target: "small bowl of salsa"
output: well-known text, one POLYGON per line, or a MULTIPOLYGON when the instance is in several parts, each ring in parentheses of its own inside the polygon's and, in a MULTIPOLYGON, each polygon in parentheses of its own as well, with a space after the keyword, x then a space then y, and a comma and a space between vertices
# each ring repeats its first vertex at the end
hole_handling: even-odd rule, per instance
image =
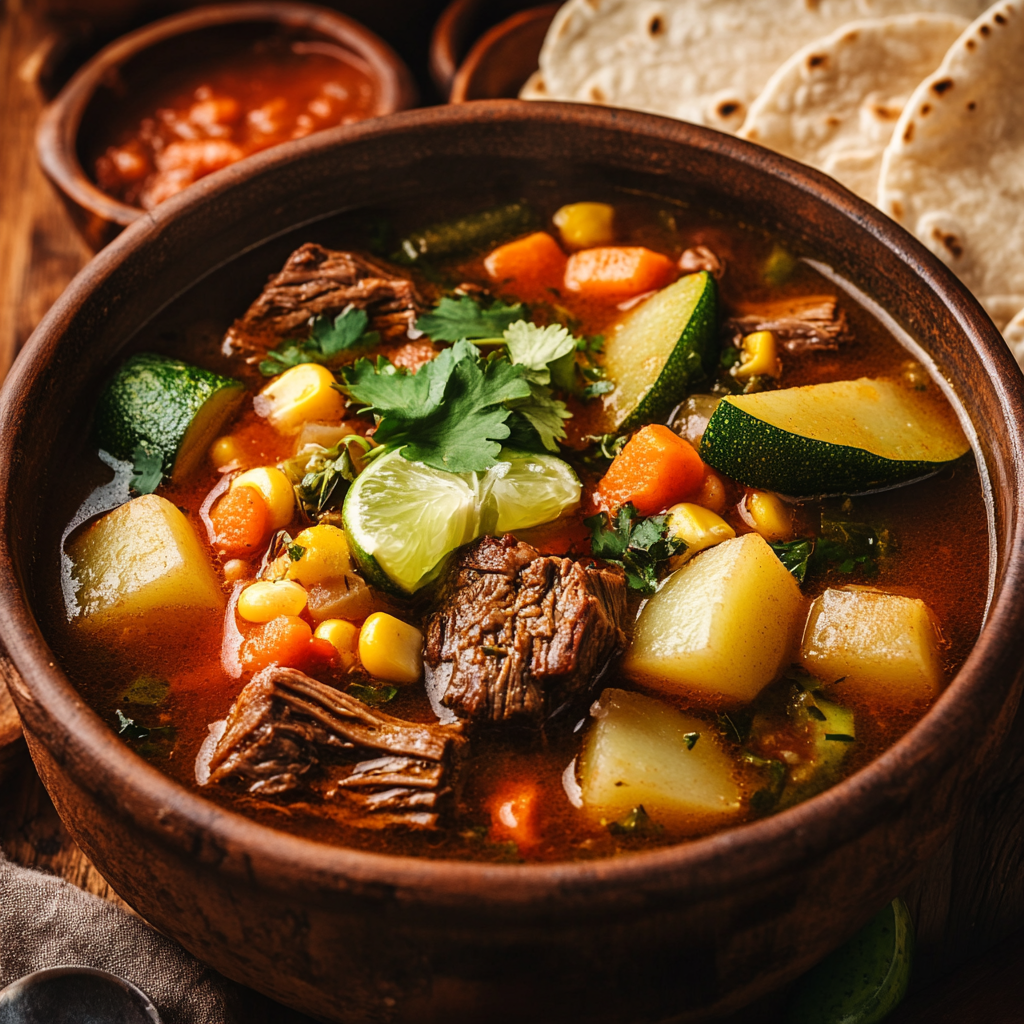
POLYGON ((327 9, 298 2, 206 5, 153 23, 112 42, 84 65, 43 113, 37 133, 37 152, 44 171, 59 190, 89 244, 98 249, 129 224, 199 180, 254 153, 306 137, 315 132, 406 109, 417 101, 409 69, 384 41, 352 19, 327 9))

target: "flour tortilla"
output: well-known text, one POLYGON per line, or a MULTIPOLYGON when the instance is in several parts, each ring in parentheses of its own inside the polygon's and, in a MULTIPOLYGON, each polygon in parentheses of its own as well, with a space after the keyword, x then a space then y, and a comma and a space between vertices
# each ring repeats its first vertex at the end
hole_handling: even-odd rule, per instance
POLYGON ((921 80, 940 65, 947 51, 968 25, 967 20, 953 15, 918 13, 854 22, 794 53, 775 73, 751 107, 740 135, 830 174, 848 188, 872 203, 876 201, 882 155, 906 102, 921 80))
POLYGON ((655 112, 732 132, 738 131, 750 106, 776 69, 796 50, 856 19, 883 17, 919 10, 975 17, 986 7, 984 0, 570 0, 557 12, 540 53, 540 67, 548 98, 600 103, 655 112))
POLYGON ((1024 304, 1024 35, 1024 0, 1001 0, 967 29, 951 48, 939 69, 920 84, 903 112, 884 155, 879 180, 878 206, 914 234, 953 270, 981 302, 1001 330, 1024 304))

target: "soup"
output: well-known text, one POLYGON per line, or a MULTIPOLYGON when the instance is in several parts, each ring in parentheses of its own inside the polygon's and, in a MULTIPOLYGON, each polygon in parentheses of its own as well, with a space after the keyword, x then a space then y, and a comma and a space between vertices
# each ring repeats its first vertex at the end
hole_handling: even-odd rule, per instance
POLYGON ((539 187, 525 200, 429 224, 421 213, 347 221, 328 238, 313 229, 233 324, 196 322, 174 336, 150 332, 97 397, 92 438, 100 457, 76 464, 70 492, 89 495, 65 526, 53 643, 86 699, 136 751, 196 792, 272 826, 337 844, 395 853, 495 861, 552 861, 608 856, 684 841, 782 810, 827 788, 876 757, 919 719, 961 664, 980 630, 988 578, 987 517, 970 446, 935 380, 865 307, 776 238, 712 213, 616 191, 586 202, 539 187))

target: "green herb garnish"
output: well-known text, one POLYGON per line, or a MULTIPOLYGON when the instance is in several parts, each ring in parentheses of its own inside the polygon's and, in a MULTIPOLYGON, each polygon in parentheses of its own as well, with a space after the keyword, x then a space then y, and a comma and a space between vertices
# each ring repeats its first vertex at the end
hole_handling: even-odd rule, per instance
POLYGON ((640 518, 633 504, 626 504, 610 519, 602 512, 583 521, 591 531, 592 554, 603 560, 623 567, 629 587, 647 595, 653 594, 657 587, 657 567, 661 563, 686 549, 685 541, 668 536, 667 515, 640 518))
POLYGON ((312 320, 310 336, 305 341, 289 339, 277 348, 269 352, 259 365, 260 372, 265 376, 274 376, 291 367, 305 363, 328 364, 341 354, 352 349, 376 344, 379 340, 378 332, 366 330, 368 319, 367 312, 350 305, 332 320, 329 316, 319 315, 312 320))
POLYGON ((301 545, 292 543, 287 548, 287 553, 291 561, 299 561, 305 552, 306 548, 301 545))
POLYGON ((638 805, 626 814, 622 819, 608 824, 607 829, 611 834, 633 836, 658 835, 663 831, 662 826, 652 820, 642 805, 638 805))
POLYGON ((847 743, 851 743, 855 742, 855 737, 847 734, 826 733, 823 738, 827 741, 831 741, 847 743))
POLYGON ((369 706, 379 706, 389 702, 398 694, 398 688, 389 685, 377 686, 353 683, 347 687, 347 692, 369 706))
POLYGON ((141 495, 153 493, 159 486, 163 478, 163 459, 161 455, 148 449, 144 444, 140 443, 135 448, 133 452, 133 472, 130 482, 130 488, 136 494, 141 495))
POLYGON ((525 317, 525 307, 521 304, 507 305, 498 300, 485 308, 470 295, 457 298, 443 297, 432 312, 424 314, 417 319, 415 327, 434 341, 455 342, 464 339, 501 339, 509 326, 525 317))
MULTIPOLYGON (((316 518, 326 511, 340 507, 349 485, 358 475, 352 452, 365 456, 372 450, 372 443, 360 435, 353 434, 345 437, 329 449, 321 448, 286 460, 281 467, 293 484, 299 505, 307 515, 316 518)), ((301 551, 293 559, 301 558, 301 551)))
POLYGON ((700 738, 700 732, 688 732, 683 735, 683 739, 685 742, 688 750, 692 750, 700 738))
POLYGON ((859 569, 867 576, 874 576, 878 570, 878 561, 890 552, 892 545, 888 531, 865 524, 833 519, 823 513, 820 536, 770 544, 772 549, 798 582, 803 583, 808 574, 833 568, 846 575, 859 569))

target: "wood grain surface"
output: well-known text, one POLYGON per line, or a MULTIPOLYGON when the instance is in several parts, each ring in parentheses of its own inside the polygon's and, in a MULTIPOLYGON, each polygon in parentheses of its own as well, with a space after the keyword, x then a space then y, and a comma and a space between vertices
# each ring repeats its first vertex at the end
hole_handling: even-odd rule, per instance
MULTIPOLYGON (((892 1024, 982 1024, 1024 1020, 1020 1004, 1024 956, 1024 851, 1024 721, 1018 718, 1003 760, 951 840, 906 896, 918 923, 921 954, 910 997, 891 1019, 892 1024)), ((91 254, 35 162, 33 147, 34 124, 44 102, 34 80, 58 38, 57 29, 39 18, 31 0, 6 0, 0 25, 0 375, 4 375, 40 318, 91 254)), ((14 861, 61 875, 86 890, 121 904, 118 897, 66 833, 24 750, 17 717, 3 681, 0 664, 0 848, 14 861)), ((773 1005, 758 1023, 779 1019, 773 1005)))

